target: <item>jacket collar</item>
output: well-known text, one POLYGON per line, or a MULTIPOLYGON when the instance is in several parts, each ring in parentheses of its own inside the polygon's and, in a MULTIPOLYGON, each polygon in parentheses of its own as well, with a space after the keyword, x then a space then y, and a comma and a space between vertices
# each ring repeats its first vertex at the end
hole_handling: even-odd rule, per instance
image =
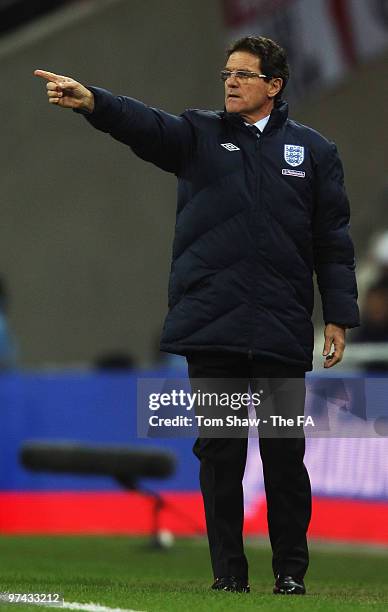
MULTIPOLYGON (((282 126, 286 121, 288 117, 288 104, 286 101, 280 100, 275 105, 271 113, 269 121, 264 130, 264 133, 267 133, 282 126)), ((224 119, 236 126, 244 126, 244 120, 239 113, 228 113, 224 108, 223 117, 224 119)))

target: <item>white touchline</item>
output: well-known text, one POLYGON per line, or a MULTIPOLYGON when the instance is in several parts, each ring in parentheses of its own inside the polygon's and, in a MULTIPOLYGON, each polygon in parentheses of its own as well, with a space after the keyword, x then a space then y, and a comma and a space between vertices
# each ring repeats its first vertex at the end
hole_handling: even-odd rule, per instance
POLYGON ((90 612, 145 612, 141 611, 129 609, 115 608, 104 606, 90 602, 90 603, 86 604, 74 602, 64 602, 62 607, 73 610, 84 610, 90 612))

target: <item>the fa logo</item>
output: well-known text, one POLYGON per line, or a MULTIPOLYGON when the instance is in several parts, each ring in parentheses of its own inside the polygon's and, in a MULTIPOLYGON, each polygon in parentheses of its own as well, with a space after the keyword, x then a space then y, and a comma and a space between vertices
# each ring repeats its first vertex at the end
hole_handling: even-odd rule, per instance
POLYGON ((293 167, 298 166, 303 163, 304 159, 304 147, 299 145, 284 144, 284 158, 287 163, 293 167))

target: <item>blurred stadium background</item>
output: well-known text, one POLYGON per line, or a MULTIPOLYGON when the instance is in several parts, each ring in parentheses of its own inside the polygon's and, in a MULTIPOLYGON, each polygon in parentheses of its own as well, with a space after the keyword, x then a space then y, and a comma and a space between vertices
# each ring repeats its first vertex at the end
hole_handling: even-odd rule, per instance
MULTIPOLYGON (((157 527, 167 543, 175 536, 197 536, 205 533, 197 470, 189 439, 139 439, 136 430, 136 385, 139 377, 185 377, 185 361, 161 356, 156 345, 166 309, 167 280, 175 211, 175 179, 136 158, 130 151, 93 130, 79 116, 47 106, 43 84, 31 76, 34 68, 43 68, 134 97, 177 114, 188 107, 221 108, 223 92, 218 76, 228 40, 250 33, 271 36, 288 50, 292 77, 287 92, 292 117, 319 130, 337 143, 343 161, 352 210, 352 232, 357 256, 363 327, 351 336, 345 359, 335 374, 346 380, 374 381, 365 387, 367 413, 385 419, 386 411, 388 356, 388 200, 387 143, 388 0, 173 0, 56 0, 0 0, 0 43, 2 134, 1 152, 2 182, 0 237, 0 521, 0 536, 54 535, 149 536, 155 527, 155 508, 160 509, 157 527), (30 472, 20 462, 20 448, 25 441, 61 441, 170 450, 177 458, 175 474, 162 480, 146 479, 140 484, 155 493, 127 490, 110 477, 30 472)), ((380 568, 388 566, 388 443, 385 435, 370 435, 370 429, 354 437, 309 439, 306 458, 314 491, 314 513, 310 531, 312 540, 380 548, 380 568)), ((257 440, 250 440, 250 455, 245 478, 246 534, 266 538, 266 510, 257 440)), ((322 328, 317 297, 315 380, 321 377, 322 328)), ((356 550, 346 560, 351 568, 356 550)))

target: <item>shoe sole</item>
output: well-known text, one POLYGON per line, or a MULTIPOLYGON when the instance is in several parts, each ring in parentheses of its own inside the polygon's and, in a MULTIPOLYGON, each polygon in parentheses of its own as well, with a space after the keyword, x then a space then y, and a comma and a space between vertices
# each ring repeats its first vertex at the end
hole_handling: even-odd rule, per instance
POLYGON ((250 593, 250 588, 249 586, 241 588, 242 589, 236 589, 225 587, 222 588, 214 587, 212 585, 211 589, 217 591, 221 591, 237 593, 250 593))
POLYGON ((306 591, 293 591, 279 590, 275 590, 274 588, 273 593, 273 594, 278 595, 305 595, 306 593, 306 591))

